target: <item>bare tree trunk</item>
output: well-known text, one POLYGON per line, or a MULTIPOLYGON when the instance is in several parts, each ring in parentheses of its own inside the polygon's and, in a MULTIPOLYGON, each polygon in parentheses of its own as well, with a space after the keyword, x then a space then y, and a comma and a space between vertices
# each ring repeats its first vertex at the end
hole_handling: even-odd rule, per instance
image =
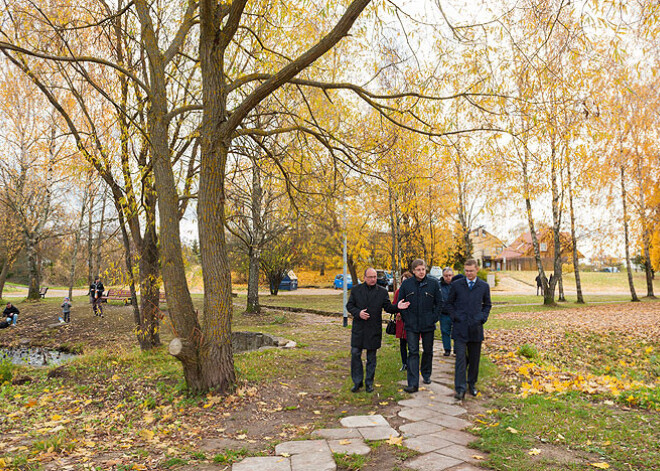
POLYGON ((574 269, 577 297, 577 304, 585 304, 583 296, 580 277, 578 253, 575 229, 575 218, 573 200, 572 177, 570 158, 567 153, 566 165, 567 164, 568 189, 569 199, 570 220, 571 228, 571 240, 572 258, 574 269))
MULTIPOLYGON (((352 286, 356 286, 359 282, 358 274, 357 271, 357 267, 352 255, 350 253, 348 254, 347 255, 347 264, 349 271, 351 275, 352 282, 352 286)), ((348 283, 346 286, 348 287, 348 283)))
POLYGON ((524 189, 524 197, 525 201, 527 218, 531 236, 538 273, 541 279, 545 305, 554 305, 554 292, 550 293, 548 281, 545 274, 541 258, 540 249, 533 218, 530 194, 530 186, 528 170, 528 152, 525 148, 522 166, 524 189))
POLYGON ((69 274, 69 285, 68 296, 70 300, 73 300, 73 287, 75 283, 75 274, 76 264, 84 222, 85 211, 87 204, 88 194, 86 190, 83 196, 83 200, 81 205, 79 221, 77 230, 75 232, 74 247, 71 256, 71 260, 69 274))
POLYGON ((88 279, 88 286, 94 281, 96 274, 94 273, 93 258, 93 213, 95 198, 95 191, 90 193, 90 197, 88 215, 87 238, 87 257, 88 279))
POLYGON ((388 199, 390 220, 391 236, 391 266, 393 278, 393 291, 396 291, 398 287, 400 274, 397 270, 397 243, 395 219, 399 216, 395 214, 393 204, 393 193, 391 188, 388 184, 388 199))
POLYGON ((38 264, 38 259, 36 247, 36 242, 31 236, 25 236, 25 244, 28 266, 29 282, 27 300, 40 300, 40 295, 39 293, 40 289, 41 276, 38 264))
POLYGON ((102 200, 101 217, 98 230, 96 244, 96 275, 100 276, 101 272, 102 259, 102 255, 103 235, 105 220, 106 198, 105 191, 102 191, 101 194, 102 200))
POLYGON ((10 267, 10 263, 6 260, 5 260, 0 271, 0 299, 2 299, 4 289, 6 281, 9 271, 10 267))
POLYGON ((636 155, 639 196, 639 209, 640 221, 642 228, 642 232, 643 254, 645 262, 645 269, 647 292, 647 297, 655 299, 653 283, 653 274, 650 255, 650 247, 651 243, 650 239, 649 228, 646 205, 645 206, 644 182, 639 155, 636 155))
POLYGON ((252 162, 251 214, 252 232, 249 242, 248 252, 249 258, 248 288, 247 299, 246 312, 251 313, 260 313, 259 296, 260 245, 263 238, 261 217, 263 193, 261 183, 260 170, 255 158, 252 162))
MULTIPOLYGON (((561 249, 561 236, 560 232, 561 224, 561 217, 560 196, 557 181, 556 143, 553 136, 551 142, 551 180, 552 202, 553 232, 554 258, 554 275, 549 287, 549 291, 553 298, 556 284, 559 283, 561 288, 562 272, 561 249)), ((563 290, 560 289, 558 301, 565 302, 563 290)), ((554 303, 554 299, 550 300, 554 303)))
POLYGON ((6 253, 5 256, 4 262, 0 271, 0 299, 2 299, 4 289, 9 271, 13 265, 21 249, 19 249, 6 253))
POLYGON ((625 251, 628 280, 631 296, 631 301, 635 302, 639 302, 639 299, 636 294, 633 279, 630 255, 629 230, 626 196, 625 177, 625 169, 623 163, 620 167, 622 204, 623 208, 624 237, 625 243, 625 251))

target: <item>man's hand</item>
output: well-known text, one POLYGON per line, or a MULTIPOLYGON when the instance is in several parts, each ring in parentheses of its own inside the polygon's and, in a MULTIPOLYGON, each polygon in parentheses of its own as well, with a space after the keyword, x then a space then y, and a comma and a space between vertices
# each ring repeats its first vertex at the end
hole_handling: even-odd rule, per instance
POLYGON ((410 304, 410 302, 404 301, 402 300, 398 302, 397 306, 399 310, 403 310, 408 308, 410 304))
POLYGON ((368 320, 370 317, 370 316, 365 308, 359 313, 359 317, 364 320, 368 320))

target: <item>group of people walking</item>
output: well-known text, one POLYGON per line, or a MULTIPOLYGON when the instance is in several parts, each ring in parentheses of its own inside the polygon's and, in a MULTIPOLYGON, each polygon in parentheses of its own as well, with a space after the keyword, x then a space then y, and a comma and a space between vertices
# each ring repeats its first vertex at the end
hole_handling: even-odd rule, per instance
POLYGON ((424 384, 431 384, 433 347, 436 323, 440 322, 445 357, 451 355, 451 340, 454 340, 455 368, 455 399, 462 400, 467 392, 476 397, 481 344, 484 338, 483 325, 487 322, 491 307, 489 284, 477 277, 478 268, 476 260, 466 260, 464 267, 465 275, 455 275, 450 267, 444 269, 441 281, 428 275, 426 264, 421 258, 411 262, 411 272, 403 273, 401 286, 394 296, 394 303, 390 302, 387 290, 376 284, 376 270, 369 268, 365 271, 365 282, 353 288, 346 307, 353 317, 351 341, 351 375, 353 383, 352 392, 357 392, 365 384, 367 392, 373 392, 376 366, 376 355, 382 340, 382 310, 397 315, 396 337, 400 339, 402 369, 407 373, 407 385, 403 390, 411 394, 419 390, 420 372, 424 384), (366 350, 366 377, 363 371, 362 350, 366 350), (420 357, 420 340, 422 345, 421 362, 420 357))

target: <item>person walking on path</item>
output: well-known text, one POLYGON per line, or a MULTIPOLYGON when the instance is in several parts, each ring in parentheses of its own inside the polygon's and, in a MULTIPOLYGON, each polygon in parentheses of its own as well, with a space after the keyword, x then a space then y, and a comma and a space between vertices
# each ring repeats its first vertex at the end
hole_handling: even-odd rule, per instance
POLYGON ((450 315, 453 323, 454 350, 456 355, 455 368, 455 397, 458 401, 463 399, 467 388, 472 396, 478 395, 476 387, 481 349, 481 344, 484 339, 483 325, 487 322, 491 308, 490 289, 488 284, 477 277, 477 263, 474 259, 470 259, 465 262, 464 270, 466 278, 452 282, 448 300, 446 308, 450 315))
POLYGON ((351 376, 353 383, 351 391, 355 393, 365 384, 367 392, 373 392, 377 357, 377 350, 381 347, 382 335, 382 309, 390 313, 395 313, 408 307, 408 302, 400 301, 397 307, 390 302, 389 295, 386 288, 377 285, 377 271, 372 268, 366 268, 364 275, 364 282, 352 288, 346 307, 353 317, 351 336, 351 376), (367 350, 366 357, 366 378, 363 373, 362 352, 363 348, 367 350))
POLYGON ((536 283, 536 295, 538 296, 540 291, 542 287, 542 283, 541 276, 539 275, 537 275, 535 279, 536 283))
POLYGON ((446 304, 448 300, 452 280, 457 280, 465 277, 461 274, 455 275, 451 267, 445 267, 442 272, 442 277, 440 281, 440 288, 442 296, 443 306, 440 317, 440 323, 442 340, 444 351, 444 356, 449 356, 451 353, 451 343, 452 321, 449 313, 446 308, 446 304))
MULTIPOLYGON (((399 345, 402 364, 400 371, 405 371, 407 368, 407 342, 404 324, 401 318, 401 314, 397 312, 396 319, 396 328, 395 337, 399 339, 399 345)), ((413 276, 408 270, 402 274, 401 283, 407 279, 413 276)), ((400 288, 395 291, 393 298, 393 304, 397 304, 398 300, 398 295, 400 288)))
POLYGON ((65 297, 61 306, 62 310, 62 316, 59 318, 60 322, 66 322, 66 323, 70 322, 70 319, 71 303, 68 297, 65 297))
POLYGON ((90 289, 89 294, 92 301, 93 311, 94 315, 103 318, 102 298, 104 290, 104 286, 99 277, 97 277, 94 282, 90 285, 90 289))
POLYGON ((19 309, 10 302, 8 302, 3 312, 3 316, 10 325, 16 327, 17 323, 18 316, 20 313, 19 309))
POLYGON ((408 308, 401 311, 401 316, 405 327, 408 350, 407 385, 403 390, 409 393, 417 392, 419 388, 420 362, 419 346, 420 336, 422 341, 423 352, 421 360, 421 372, 424 384, 431 384, 433 346, 435 325, 438 320, 442 306, 442 300, 439 282, 435 278, 427 276, 425 260, 417 259, 412 262, 411 267, 414 276, 404 281, 399 289, 399 299, 410 302, 408 308))

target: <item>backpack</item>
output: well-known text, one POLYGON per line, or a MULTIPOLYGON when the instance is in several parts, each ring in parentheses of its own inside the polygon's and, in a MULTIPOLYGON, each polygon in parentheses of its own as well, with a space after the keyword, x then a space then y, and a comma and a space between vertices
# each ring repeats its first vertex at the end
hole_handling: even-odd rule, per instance
POLYGON ((3 319, 1 320, 0 321, 0 329, 8 328, 10 325, 11 324, 4 319, 3 319))

